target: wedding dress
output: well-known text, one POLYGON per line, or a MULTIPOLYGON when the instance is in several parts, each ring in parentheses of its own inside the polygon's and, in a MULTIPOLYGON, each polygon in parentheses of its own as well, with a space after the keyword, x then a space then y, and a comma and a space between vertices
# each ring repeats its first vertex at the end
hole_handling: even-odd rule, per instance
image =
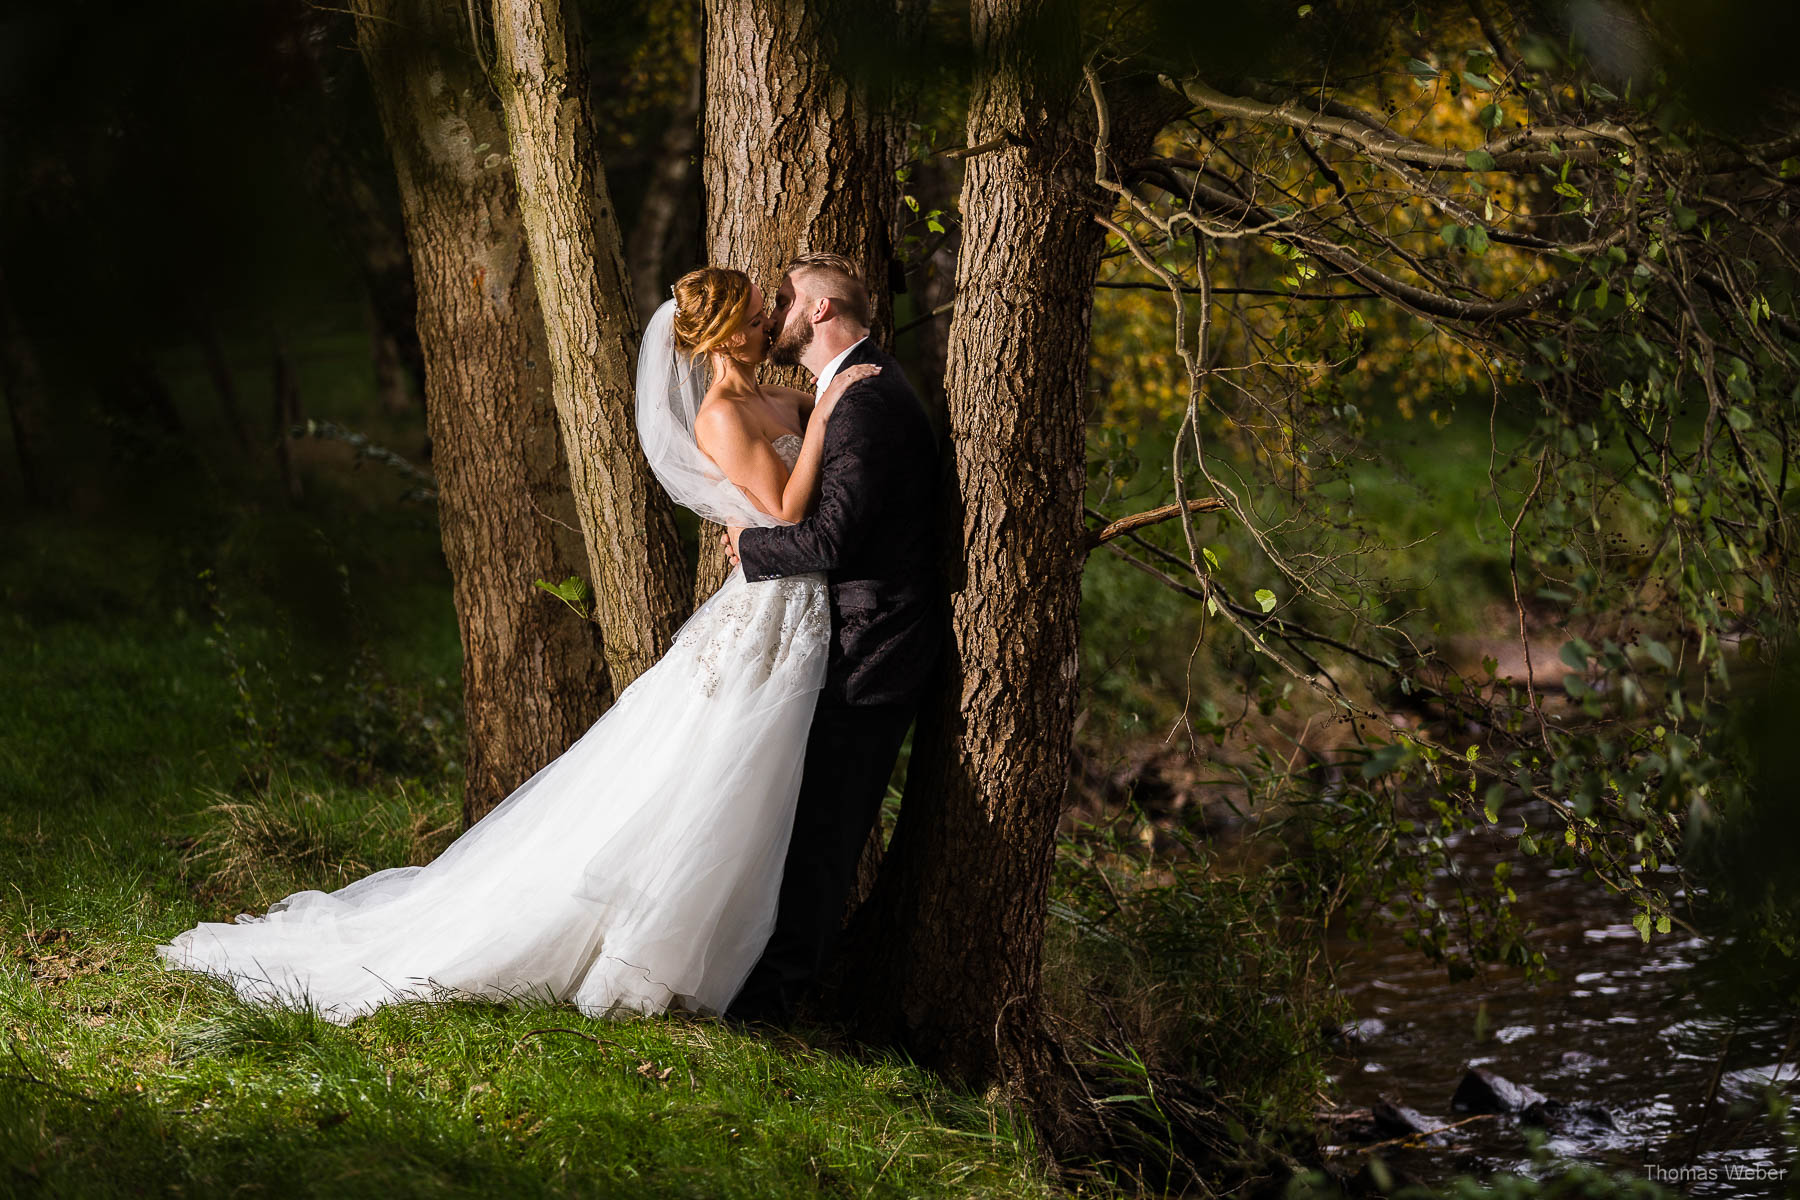
MULTIPOLYGON (((830 628, 827 590, 821 574, 751 584, 736 570, 680 629, 668 653, 628 687, 589 730, 428 865, 381 870, 334 892, 302 891, 235 923, 202 923, 157 950, 167 965, 220 977, 247 1001, 309 1008, 341 1024, 396 1000, 458 998, 571 1002, 585 1013, 654 1012, 677 1006, 708 1013, 724 1012, 771 935, 812 710, 824 680, 830 628)), ((648 458, 672 496, 711 519, 773 525, 693 446, 691 422, 706 381, 672 348, 672 301, 651 320, 641 358, 637 415, 648 458)), ((791 469, 803 439, 787 434, 773 444, 791 469)))

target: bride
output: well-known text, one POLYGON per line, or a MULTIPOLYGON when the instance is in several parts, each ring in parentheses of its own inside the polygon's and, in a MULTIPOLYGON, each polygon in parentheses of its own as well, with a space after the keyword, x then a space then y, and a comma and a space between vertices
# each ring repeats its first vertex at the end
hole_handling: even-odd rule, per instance
MULTIPOLYGON (((341 1024, 398 1000, 478 998, 572 1003, 585 1013, 724 1012, 771 934, 810 720, 825 674, 831 622, 822 574, 748 584, 738 568, 680 629, 666 655, 628 687, 590 729, 428 865, 379 871, 333 892, 303 891, 233 923, 201 923, 156 950, 167 965, 223 978, 246 1001, 309 1008, 341 1024)), ((771 335, 761 292, 742 271, 706 267, 683 276, 646 328, 637 379, 637 420, 646 455, 660 482, 678 502, 717 523, 762 526, 797 522, 815 499, 826 423, 845 389, 879 368, 848 367, 821 396, 756 383, 771 335)))

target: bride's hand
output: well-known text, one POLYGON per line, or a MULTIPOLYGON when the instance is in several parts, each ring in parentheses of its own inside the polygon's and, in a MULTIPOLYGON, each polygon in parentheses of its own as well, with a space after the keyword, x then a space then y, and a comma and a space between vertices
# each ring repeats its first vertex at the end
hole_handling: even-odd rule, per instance
POLYGON ((882 368, 876 365, 860 364, 839 370, 813 408, 811 418, 822 421, 828 419, 836 404, 850 386, 880 373, 882 368))

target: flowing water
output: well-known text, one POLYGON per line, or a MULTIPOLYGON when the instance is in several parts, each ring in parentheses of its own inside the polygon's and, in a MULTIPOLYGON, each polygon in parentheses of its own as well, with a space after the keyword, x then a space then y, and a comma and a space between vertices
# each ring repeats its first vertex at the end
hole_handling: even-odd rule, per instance
MULTIPOLYGON (((1764 1088, 1772 1079, 1796 1099, 1794 1054, 1783 1055, 1793 1029, 1780 1017, 1712 1012, 1694 984, 1703 947, 1699 938, 1659 934, 1646 945, 1631 924, 1632 907, 1598 883, 1534 857, 1516 866, 1511 880, 1522 913, 1536 928, 1530 939, 1559 977, 1533 987, 1518 969, 1493 969, 1459 984, 1400 940, 1397 931, 1376 929, 1362 942, 1338 941, 1334 947, 1340 985, 1353 1004, 1361 1037, 1339 1062, 1338 1089, 1344 1104, 1369 1107, 1384 1097, 1422 1113, 1432 1127, 1466 1119, 1450 1101, 1467 1068, 1477 1065, 1564 1103, 1592 1103, 1610 1110, 1618 1129, 1592 1125, 1550 1136, 1551 1152, 1655 1177, 1692 1196, 1800 1196, 1800 1164, 1764 1114, 1764 1088)), ((1459 1173, 1530 1172, 1530 1157, 1520 1127, 1508 1117, 1477 1119, 1436 1136, 1436 1146, 1384 1148, 1383 1160, 1414 1178, 1434 1182, 1459 1173)), ((1512 841, 1478 833, 1467 835, 1455 853, 1473 887, 1485 887, 1493 865, 1512 841)), ((1440 877, 1440 903, 1454 894, 1453 881, 1440 877)), ((1546 825, 1544 812, 1531 812, 1535 829, 1546 825)), ((1519 818, 1511 812, 1502 822, 1517 831, 1519 818)))

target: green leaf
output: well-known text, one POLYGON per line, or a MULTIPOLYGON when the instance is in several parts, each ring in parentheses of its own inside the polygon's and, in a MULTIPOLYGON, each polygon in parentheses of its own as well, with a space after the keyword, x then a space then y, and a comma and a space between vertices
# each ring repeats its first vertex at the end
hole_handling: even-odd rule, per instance
POLYGON ((1504 120, 1504 115, 1499 103, 1489 103, 1479 112, 1478 121, 1484 128, 1494 129, 1500 128, 1504 120))
POLYGON ((1255 598, 1264 613, 1268 613, 1275 607, 1277 598, 1274 592, 1268 589, 1258 589, 1255 593, 1255 598))
POLYGON ((1477 256, 1484 255, 1489 245, 1489 239, 1486 227, 1479 225, 1475 225, 1467 228, 1464 233, 1463 242, 1470 254, 1477 256))
POLYGON ((585 581, 578 576, 571 576, 559 584, 553 585, 542 579, 534 580, 534 586, 554 596, 566 605, 579 616, 585 619, 589 616, 592 596, 589 587, 585 581))
POLYGON ((941 234, 946 230, 941 222, 934 218, 926 220, 927 227, 930 232, 941 234))
POLYGON ((1220 565, 1218 557, 1212 548, 1208 547, 1202 547, 1202 552, 1205 560, 1211 570, 1218 570, 1220 565))
POLYGON ((1418 58, 1408 58, 1406 65, 1407 70, 1414 75, 1421 78, 1435 78, 1439 73, 1438 69, 1430 64, 1418 58))
POLYGON ((1632 919, 1632 923, 1639 933, 1643 941, 1649 942, 1651 932, 1651 919, 1648 914, 1638 913, 1632 919))
POLYGON ((1495 169, 1496 161, 1493 155, 1485 149, 1476 149, 1467 152, 1464 158, 1469 169, 1476 171, 1490 171, 1495 169))
POLYGON ((1574 641, 1564 642, 1559 651, 1559 656, 1564 663, 1578 671, 1587 668, 1587 656, 1579 645, 1574 641))
POLYGON ((1655 928, 1658 933, 1670 933, 1672 925, 1670 917, 1665 914, 1657 917, 1655 923, 1655 928))
POLYGON ((1491 91, 1495 87, 1494 83, 1487 79, 1470 71, 1464 70, 1461 74, 1462 79, 1470 86, 1480 91, 1491 91))
POLYGON ((1750 429, 1754 423, 1751 414, 1739 406, 1731 406, 1726 413, 1727 421, 1734 430, 1743 431, 1750 429))

